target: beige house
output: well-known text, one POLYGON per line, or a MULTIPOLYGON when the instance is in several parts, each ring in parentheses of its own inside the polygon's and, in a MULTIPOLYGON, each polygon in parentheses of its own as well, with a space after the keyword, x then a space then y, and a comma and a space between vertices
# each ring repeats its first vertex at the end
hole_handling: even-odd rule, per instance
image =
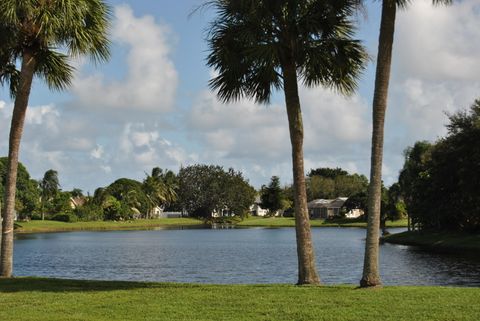
MULTIPOLYGON (((348 198, 346 197, 339 197, 335 199, 317 199, 310 202, 307 205, 310 217, 313 218, 329 219, 341 215, 341 209, 348 198)), ((357 218, 363 215, 363 210, 359 209, 353 209, 344 215, 347 218, 357 218)))

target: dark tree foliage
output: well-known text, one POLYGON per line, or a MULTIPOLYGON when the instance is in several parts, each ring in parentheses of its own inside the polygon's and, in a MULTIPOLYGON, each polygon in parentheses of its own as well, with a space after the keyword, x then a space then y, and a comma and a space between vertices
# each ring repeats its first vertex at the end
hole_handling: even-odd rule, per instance
POLYGON ((311 169, 309 174, 308 175, 309 177, 316 176, 321 176, 325 178, 335 179, 338 176, 344 176, 348 175, 348 172, 338 167, 334 169, 332 168, 323 168, 311 169))
MULTIPOLYGON (((108 196, 114 197, 121 205, 114 204, 113 209, 121 210, 120 217, 129 218, 133 215, 133 208, 137 209, 141 213, 146 213, 148 210, 148 200, 142 188, 142 183, 138 182, 138 181, 126 178, 122 178, 117 180, 103 190, 102 192, 98 192, 98 196, 104 199, 104 202, 108 200, 108 196)), ((112 215, 105 215, 109 217, 116 217, 113 213, 112 215)))
MULTIPOLYGON (((27 170, 23 164, 19 163, 17 183, 17 196, 16 209, 19 217, 23 219, 29 217, 38 211, 40 204, 39 205, 40 193, 37 181, 32 179, 31 178, 27 170)), ((1 207, 3 211, 3 204, 4 188, 6 181, 7 157, 2 157, 0 160, 0 192, 2 196, 1 207)))
POLYGON ((255 192, 254 188, 250 186, 248 182, 243 176, 241 172, 237 172, 232 169, 225 171, 222 166, 206 165, 194 165, 181 168, 178 175, 179 185, 179 199, 182 206, 191 216, 207 218, 211 217, 212 212, 222 213, 225 209, 238 216, 242 216, 249 211, 249 207, 254 203, 255 192))
POLYGON ((409 214, 412 218, 412 222, 423 229, 466 231, 480 231, 480 195, 479 191, 480 171, 480 100, 477 100, 469 111, 462 111, 449 116, 448 135, 432 145, 424 142, 417 143, 406 152, 406 160, 399 179, 409 214))
MULTIPOLYGON (((365 189, 354 194, 350 196, 344 204, 344 207, 347 212, 354 209, 359 209, 363 210, 365 220, 368 216, 368 191, 369 190, 365 189)), ((394 220, 394 216, 390 215, 391 204, 390 206, 389 190, 382 185, 381 208, 381 221, 385 222, 388 219, 394 220)))
POLYGON ((262 186, 260 198, 261 198, 261 208, 268 209, 271 214, 273 214, 279 210, 283 209, 285 196, 283 190, 280 185, 280 180, 278 176, 272 176, 271 180, 268 186, 262 186))

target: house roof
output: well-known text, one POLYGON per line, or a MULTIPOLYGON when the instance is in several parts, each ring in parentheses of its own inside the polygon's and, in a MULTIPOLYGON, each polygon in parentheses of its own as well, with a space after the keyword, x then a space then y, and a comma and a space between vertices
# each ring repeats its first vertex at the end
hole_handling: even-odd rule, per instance
POLYGON ((319 199, 313 200, 307 204, 308 209, 319 208, 341 208, 345 202, 348 198, 346 197, 339 197, 335 199, 319 199))
POLYGON ((73 206, 76 207, 83 206, 86 202, 87 201, 85 197, 79 196, 75 197, 71 197, 70 199, 73 206))

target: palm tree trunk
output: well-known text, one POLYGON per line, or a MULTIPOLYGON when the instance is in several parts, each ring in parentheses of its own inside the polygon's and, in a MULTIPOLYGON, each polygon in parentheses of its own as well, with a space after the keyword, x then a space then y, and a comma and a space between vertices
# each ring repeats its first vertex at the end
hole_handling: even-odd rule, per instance
POLYGON ((373 121, 370 180, 368 202, 368 219, 363 272, 362 278, 360 282, 360 287, 366 287, 377 286, 381 284, 378 265, 379 247, 379 234, 381 199, 382 167, 384 132, 384 123, 387 104, 393 42, 396 11, 396 0, 383 0, 378 52, 373 105, 373 121))
POLYGON ((315 259, 308 213, 306 191, 303 154, 303 124, 298 89, 297 76, 294 62, 286 64, 283 68, 284 78, 284 89, 292 149, 293 179, 294 186, 295 212, 295 220, 298 262, 298 284, 319 284, 320 280, 316 270, 315 259))
POLYGON ((33 76, 36 66, 36 60, 34 56, 25 51, 23 57, 20 76, 20 80, 15 101, 11 125, 9 141, 9 149, 7 169, 4 210, 3 212, 2 237, 0 261, 0 277, 4 277, 8 278, 12 276, 13 262, 13 237, 14 219, 17 173, 20 143, 23 131, 24 123, 32 82, 33 76))

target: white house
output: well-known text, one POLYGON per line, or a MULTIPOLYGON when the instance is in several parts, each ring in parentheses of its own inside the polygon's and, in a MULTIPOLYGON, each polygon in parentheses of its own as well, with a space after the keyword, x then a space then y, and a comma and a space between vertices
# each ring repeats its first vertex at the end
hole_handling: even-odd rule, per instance
POLYGON ((267 215, 268 214, 268 210, 261 207, 261 200, 259 195, 258 194, 255 198, 254 205, 253 203, 250 207, 250 213, 254 216, 258 216, 263 217, 267 215))

